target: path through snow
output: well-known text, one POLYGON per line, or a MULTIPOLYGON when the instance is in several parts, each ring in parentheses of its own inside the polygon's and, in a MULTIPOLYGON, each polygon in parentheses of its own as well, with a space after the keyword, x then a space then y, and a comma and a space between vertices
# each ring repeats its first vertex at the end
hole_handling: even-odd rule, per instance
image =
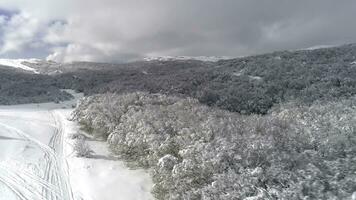
POLYGON ((106 159, 109 154, 106 148, 105 143, 97 141, 92 141, 90 145, 94 148, 97 156, 93 159, 78 158, 73 156, 70 141, 66 136, 79 130, 75 123, 68 121, 69 116, 72 110, 71 106, 74 102, 73 101, 60 104, 39 104, 12 106, 0 106, 0 200, 77 200, 81 199, 88 200, 139 200, 152 199, 150 191, 152 184, 148 174, 142 170, 129 170, 122 163, 112 159, 106 159))
MULTIPOLYGON (((63 133, 61 125, 58 121, 56 111, 48 111, 44 110, 36 112, 29 110, 24 111, 20 110, 7 110, 0 110, 0 124, 2 140, 1 141, 1 151, 4 152, 0 161, 0 182, 15 194, 16 199, 31 200, 35 199, 56 200, 73 200, 71 189, 64 160, 62 147, 63 133), (38 126, 43 127, 38 132, 34 132, 38 126), (43 119, 35 118, 43 116, 43 119), (14 116, 21 116, 18 119, 14 116)), ((0 199, 3 198, 1 193, 0 199)), ((10 198, 6 197, 7 200, 10 198)))

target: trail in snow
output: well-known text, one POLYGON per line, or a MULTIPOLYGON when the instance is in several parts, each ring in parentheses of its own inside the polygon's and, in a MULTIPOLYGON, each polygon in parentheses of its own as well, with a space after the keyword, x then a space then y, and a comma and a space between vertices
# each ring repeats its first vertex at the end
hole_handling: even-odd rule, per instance
POLYGON ((27 143, 23 151, 26 151, 26 148, 34 148, 38 150, 37 154, 43 154, 42 163, 45 167, 41 169, 41 163, 33 163, 31 162, 27 163, 20 160, 16 162, 16 159, 7 159, 0 162, 0 181, 5 185, 16 195, 18 199, 25 200, 39 199, 40 200, 73 200, 73 196, 69 182, 67 171, 67 165, 63 156, 63 135, 61 122, 59 120, 55 111, 48 111, 48 115, 53 123, 54 127, 54 132, 50 140, 48 145, 43 143, 31 135, 16 127, 0 122, 0 128, 9 134, 13 136, 22 138, 27 143), (33 170, 31 170, 30 166, 34 166, 33 170))
POLYGON ((51 111, 51 115, 54 120, 55 126, 56 124, 56 129, 54 134, 50 141, 49 145, 55 152, 57 156, 55 158, 57 163, 59 164, 57 170, 56 169, 57 175, 57 179, 56 179, 52 177, 51 182, 56 181, 58 181, 59 186, 62 190, 62 194, 64 198, 70 200, 74 199, 73 195, 69 181, 68 166, 67 162, 64 156, 64 152, 63 148, 64 142, 64 138, 63 125, 61 119, 59 115, 61 115, 56 111, 51 111))
POLYGON ((105 142, 96 141, 93 137, 88 143, 95 153, 93 159, 75 157, 73 153, 73 140, 70 135, 80 132, 78 124, 68 120, 74 103, 81 97, 78 93, 73 95, 77 97, 71 101, 56 104, 52 103, 19 105, 15 106, 0 106, 0 200, 106 200, 149 200, 154 199, 150 193, 153 183, 148 173, 144 170, 131 170, 111 156, 105 142))

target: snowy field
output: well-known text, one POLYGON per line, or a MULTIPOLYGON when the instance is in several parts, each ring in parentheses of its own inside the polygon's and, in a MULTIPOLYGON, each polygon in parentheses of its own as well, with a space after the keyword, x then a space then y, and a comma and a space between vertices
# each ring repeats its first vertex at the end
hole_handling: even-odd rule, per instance
POLYGON ((0 200, 68 200, 82 199, 87 200, 137 200, 152 199, 150 192, 152 185, 148 173, 142 170, 129 170, 122 162, 116 161, 115 157, 111 156, 104 143, 93 139, 89 143, 94 152, 93 158, 78 158, 74 156, 72 148, 72 140, 67 136, 78 131, 77 125, 69 120, 72 107, 76 100, 56 104, 52 103, 11 106, 0 106, 0 200))

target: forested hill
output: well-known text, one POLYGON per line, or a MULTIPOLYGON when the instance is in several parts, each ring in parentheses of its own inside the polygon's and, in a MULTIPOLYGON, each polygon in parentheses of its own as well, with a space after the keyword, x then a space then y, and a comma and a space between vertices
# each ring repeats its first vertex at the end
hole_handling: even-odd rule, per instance
POLYGON ((275 104, 292 101, 303 104, 309 104, 316 101, 328 101, 351 96, 356 94, 356 44, 350 44, 338 47, 312 50, 285 51, 214 62, 207 62, 192 60, 146 61, 123 64, 111 64, 82 62, 67 64, 59 64, 53 63, 44 70, 47 74, 38 75, 1 68, 0 79, 1 104, 8 104, 27 103, 32 101, 41 102, 67 99, 68 95, 60 93, 58 89, 74 89, 87 95, 108 92, 122 93, 138 91, 178 95, 197 98, 203 104, 245 114, 253 113, 264 114, 275 104))
MULTIPOLYGON (((274 105, 278 103, 292 101, 304 104, 309 104, 315 101, 328 101, 351 96, 356 94, 356 44, 351 44, 338 47, 313 50, 289 51, 276 52, 267 54, 214 62, 206 62, 190 60, 184 61, 160 61, 140 62, 117 65, 91 64, 97 66, 101 70, 83 69, 57 75, 56 80, 60 87, 70 88, 90 94, 110 92, 120 93, 138 91, 179 95, 197 98, 203 104, 246 114, 252 113, 265 114, 274 105)), ((85 64, 90 67, 90 62, 85 64)))
POLYGON ((157 200, 198 199, 278 200, 323 199, 328 200, 343 199, 356 200, 356 113, 355 78, 356 72, 355 45, 347 45, 341 47, 308 51, 281 52, 209 63, 190 61, 178 61, 145 63, 138 68, 112 69, 111 73, 103 71, 90 74, 86 72, 77 77, 80 82, 86 80, 91 87, 83 85, 82 89, 89 93, 112 91, 117 93, 111 93, 91 95, 81 100, 73 113, 73 119, 79 123, 82 130, 97 137, 106 139, 112 152, 135 167, 150 169, 153 182, 152 193, 157 200), (131 92, 139 90, 147 92, 131 92))
MULTIPOLYGON (((356 45, 346 45, 338 47, 324 49, 297 51, 287 51, 214 62, 205 62, 193 60, 148 61, 123 64, 81 63, 63 64, 50 66, 40 72, 46 74, 37 74, 0 68, 0 104, 12 104, 63 100, 71 97, 59 89, 73 89, 84 93, 88 96, 80 100, 72 115, 81 127, 79 134, 83 131, 96 137, 105 139, 111 151, 134 167, 142 167, 150 170, 154 185, 151 191, 155 198, 160 200, 193 199, 220 199, 224 200, 239 199, 289 199, 293 200, 306 199, 356 199, 356 104, 356 45)), ((85 147, 84 138, 79 144, 85 147)), ((81 149, 90 152, 86 147, 81 149)))
POLYGON ((37 103, 53 101, 56 102, 70 99, 72 96, 69 94, 60 90, 60 88, 56 86, 55 80, 51 77, 46 75, 36 74, 31 73, 21 70, 0 66, 0 105, 20 104, 29 103, 37 103))

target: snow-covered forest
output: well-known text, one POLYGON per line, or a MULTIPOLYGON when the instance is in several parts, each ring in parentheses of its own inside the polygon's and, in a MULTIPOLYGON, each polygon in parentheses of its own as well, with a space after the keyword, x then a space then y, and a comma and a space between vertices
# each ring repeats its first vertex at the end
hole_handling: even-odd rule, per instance
MULTIPOLYGON (((63 89, 70 89, 84 93, 86 97, 80 100, 72 115, 72 119, 80 125, 82 131, 107 142, 109 149, 131 168, 148 170, 154 183, 152 194, 156 199, 165 200, 193 199, 218 200, 243 199, 247 200, 268 199, 356 199, 356 80, 356 44, 351 44, 338 47, 312 50, 285 51, 214 62, 191 60, 163 60, 143 61, 124 64, 109 64, 85 62, 68 64, 48 63, 37 63, 29 66, 40 69, 42 65, 48 66, 38 74, 5 68, 0 75, 0 104, 36 103, 50 101, 63 101, 72 97, 63 89)), ((81 141, 73 146, 78 149, 77 155, 90 157, 91 151, 87 145, 81 141)))
POLYGON ((85 91, 92 93, 98 88, 107 88, 97 90, 115 92, 94 95, 81 100, 72 116, 81 124, 82 129, 98 137, 107 139, 110 149, 128 162, 128 166, 150 168, 154 184, 152 192, 157 199, 317 199, 355 199, 356 180, 355 173, 356 169, 355 100, 355 86, 354 77, 356 70, 354 64, 356 47, 352 44, 342 47, 309 51, 282 52, 231 60, 208 63, 204 66, 197 61, 162 63, 151 63, 138 69, 147 72, 139 75, 131 73, 130 79, 113 80, 108 84, 99 84, 85 91), (144 92, 135 92, 135 84, 144 92))
POLYGON ((0 200, 356 200, 356 1, 314 0, 289 1, 233 0, 6 0, 0 0, 0 200))
POLYGON ((58 89, 72 89, 87 95, 110 92, 114 93, 141 92, 156 93, 195 98, 202 104, 244 114, 266 114, 270 108, 277 104, 293 101, 308 105, 316 101, 327 101, 348 98, 356 94, 356 82, 354 78, 356 74, 356 44, 350 44, 337 47, 311 50, 285 51, 213 62, 207 62, 194 60, 144 61, 121 64, 113 64, 82 62, 63 64, 45 62, 28 65, 43 73, 37 74, 22 73, 20 81, 14 77, 14 71, 0 73, 2 99, 9 104, 15 104, 22 99, 25 103, 28 98, 36 99, 40 96, 40 101, 52 101, 54 95, 58 99, 65 99, 69 97, 58 94, 58 89), (26 97, 22 95, 22 90, 26 90, 26 97), (41 88, 42 93, 32 88, 41 88), (7 92, 7 88, 11 88, 11 92, 7 92), (16 99, 16 101, 6 100, 7 99, 16 99))
POLYGON ((73 114, 84 130, 97 136, 106 138, 111 150, 119 155, 131 165, 152 169, 152 176, 155 184, 152 192, 157 199, 283 199, 347 199, 355 195, 356 181, 356 139, 355 132, 356 120, 355 115, 356 111, 355 98, 335 102, 315 103, 309 106, 299 106, 292 103, 275 106, 265 115, 243 115, 206 106, 191 98, 182 98, 159 94, 138 93, 97 95, 85 98, 81 101, 73 114))

